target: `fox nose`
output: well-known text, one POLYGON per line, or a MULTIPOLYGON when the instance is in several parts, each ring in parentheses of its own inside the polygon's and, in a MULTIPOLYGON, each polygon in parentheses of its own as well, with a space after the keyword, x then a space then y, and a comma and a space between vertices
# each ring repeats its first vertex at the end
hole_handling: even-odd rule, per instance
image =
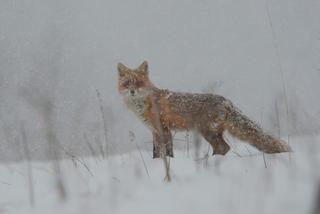
POLYGON ((130 90, 130 94, 133 95, 135 94, 135 91, 134 90, 130 90))

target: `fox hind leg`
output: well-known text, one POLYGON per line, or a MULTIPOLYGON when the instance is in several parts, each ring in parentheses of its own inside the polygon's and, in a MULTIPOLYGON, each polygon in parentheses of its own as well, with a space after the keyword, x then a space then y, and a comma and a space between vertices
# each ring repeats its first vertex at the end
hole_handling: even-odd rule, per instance
POLYGON ((224 155, 230 150, 230 146, 227 144, 223 138, 223 130, 219 131, 205 130, 206 131, 201 131, 201 135, 210 143, 213 149, 213 155, 219 154, 220 155, 224 155))

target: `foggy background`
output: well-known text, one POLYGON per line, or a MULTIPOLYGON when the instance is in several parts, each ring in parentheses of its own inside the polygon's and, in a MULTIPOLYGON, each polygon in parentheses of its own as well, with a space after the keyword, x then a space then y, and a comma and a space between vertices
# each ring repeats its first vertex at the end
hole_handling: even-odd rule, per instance
POLYGON ((86 139, 97 149, 104 143, 104 127, 96 89, 100 94, 107 127, 107 138, 112 153, 125 151, 135 147, 129 140, 129 130, 133 131, 140 145, 151 141, 151 134, 124 105, 117 91, 117 76, 116 65, 119 61, 130 67, 136 67, 145 59, 149 61, 151 79, 156 86, 173 90, 191 92, 215 91, 228 98, 247 115, 274 134, 286 139, 287 135, 313 135, 319 131, 320 103, 319 99, 320 63, 320 2, 316 0, 285 0, 281 1, 269 0, 246 0, 240 1, 228 0, 202 1, 140 0, 136 1, 96 0, 87 1, 77 0, 54 1, 44 0, 0 0, 0 161, 21 160, 21 127, 25 127, 32 158, 46 158, 46 128, 51 127, 59 144, 79 155, 89 155, 89 151, 86 139), (289 114, 286 115, 285 101, 288 101, 289 114), (278 110, 279 122, 275 122, 277 117, 278 110))

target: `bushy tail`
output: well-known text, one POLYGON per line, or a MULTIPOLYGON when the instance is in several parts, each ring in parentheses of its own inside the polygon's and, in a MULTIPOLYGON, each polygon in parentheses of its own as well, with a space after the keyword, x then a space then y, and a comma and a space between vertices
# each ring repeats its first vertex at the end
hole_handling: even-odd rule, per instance
POLYGON ((245 141, 249 143, 261 151, 267 153, 275 153, 288 152, 293 151, 287 143, 268 134, 263 131, 261 127, 260 127, 252 121, 246 116, 242 114, 238 111, 232 108, 229 113, 225 124, 225 128, 233 135, 241 140, 245 141))

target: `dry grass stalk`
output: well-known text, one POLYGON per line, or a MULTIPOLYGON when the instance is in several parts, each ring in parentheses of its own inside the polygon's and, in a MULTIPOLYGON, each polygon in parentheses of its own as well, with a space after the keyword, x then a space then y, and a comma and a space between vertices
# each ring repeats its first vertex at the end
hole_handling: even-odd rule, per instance
POLYGON ((21 125, 21 128, 22 140, 24 155, 27 162, 28 181, 29 193, 29 201, 31 206, 33 207, 35 203, 34 190, 33 176, 32 169, 30 154, 27 137, 26 133, 23 122, 21 125))
POLYGON ((105 116, 105 112, 103 107, 102 100, 100 92, 96 88, 96 93, 99 104, 99 107, 102 118, 104 130, 105 146, 105 154, 107 159, 109 154, 108 135, 107 124, 106 120, 107 121, 105 116))
POLYGON ((146 173, 148 176, 149 177, 150 177, 148 169, 144 159, 140 148, 135 140, 135 136, 134 132, 130 131, 129 130, 129 135, 130 141, 135 143, 137 149, 138 149, 140 156, 141 159, 143 163, 146 173))

